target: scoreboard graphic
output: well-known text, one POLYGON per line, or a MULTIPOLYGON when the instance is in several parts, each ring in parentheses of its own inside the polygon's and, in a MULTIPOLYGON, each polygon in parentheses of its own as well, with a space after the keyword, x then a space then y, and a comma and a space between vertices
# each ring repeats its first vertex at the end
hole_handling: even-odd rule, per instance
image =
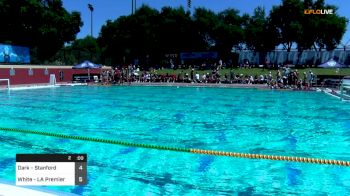
POLYGON ((16 154, 16 185, 25 186, 64 186, 87 185, 87 154, 16 154))

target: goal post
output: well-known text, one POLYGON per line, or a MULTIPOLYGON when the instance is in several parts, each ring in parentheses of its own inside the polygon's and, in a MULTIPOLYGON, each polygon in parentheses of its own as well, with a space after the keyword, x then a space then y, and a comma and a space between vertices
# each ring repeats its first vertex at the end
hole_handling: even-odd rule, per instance
POLYGON ((7 89, 10 89, 10 80, 8 79, 0 79, 0 86, 1 86, 5 83, 7 89))
POLYGON ((56 85, 56 79, 55 74, 50 74, 50 85, 54 85, 52 86, 56 85))

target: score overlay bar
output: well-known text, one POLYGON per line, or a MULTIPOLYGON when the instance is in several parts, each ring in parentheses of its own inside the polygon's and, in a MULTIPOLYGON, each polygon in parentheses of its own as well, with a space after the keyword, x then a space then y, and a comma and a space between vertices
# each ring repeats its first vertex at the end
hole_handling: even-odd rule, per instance
POLYGON ((37 185, 39 186, 43 185, 48 186, 61 186, 84 185, 87 183, 87 154, 16 154, 16 185, 21 185, 23 186, 28 185, 33 186, 37 185))

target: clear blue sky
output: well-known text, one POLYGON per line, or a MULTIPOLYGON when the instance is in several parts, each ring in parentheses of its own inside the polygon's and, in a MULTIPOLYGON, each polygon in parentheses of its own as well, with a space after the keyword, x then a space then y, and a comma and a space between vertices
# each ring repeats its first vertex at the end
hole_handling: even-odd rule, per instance
MULTIPOLYGON (((81 29, 81 31, 78 35, 78 38, 82 38, 90 34, 90 12, 87 6, 88 2, 94 6, 93 19, 93 34, 96 38, 102 26, 108 19, 114 20, 123 15, 129 15, 131 12, 131 0, 63 0, 64 7, 69 11, 76 11, 80 12, 84 25, 81 29)), ((273 5, 279 5, 282 0, 192 0, 192 10, 196 7, 205 7, 217 12, 221 11, 227 8, 234 8, 240 10, 241 14, 246 13, 251 14, 256 6, 264 6, 268 14, 273 5)), ((177 7, 182 6, 187 8, 187 0, 137 0, 137 7, 141 6, 143 3, 159 10, 165 6, 177 7)), ((341 16, 344 16, 350 19, 350 0, 326 0, 326 3, 336 5, 339 9, 337 13, 341 16)), ((350 23, 348 23, 347 30, 342 42, 345 43, 350 40, 350 23)))

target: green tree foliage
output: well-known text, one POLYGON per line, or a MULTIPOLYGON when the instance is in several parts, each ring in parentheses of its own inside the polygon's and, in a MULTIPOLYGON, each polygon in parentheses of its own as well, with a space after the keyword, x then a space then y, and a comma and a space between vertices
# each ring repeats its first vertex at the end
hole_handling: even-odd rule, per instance
POLYGON ((303 18, 304 12, 303 5, 301 0, 282 0, 282 5, 273 7, 270 13, 271 22, 277 30, 279 34, 278 38, 280 45, 281 43, 288 52, 292 49, 293 43, 297 43, 299 33, 302 29, 302 25, 301 22, 303 18))
MULTIPOLYGON (((319 49, 319 50, 323 49, 332 50, 336 48, 339 45, 342 38, 346 30, 346 28, 348 21, 345 17, 341 17, 337 14, 337 10, 338 8, 334 6, 326 5, 323 0, 317 0, 314 4, 315 7, 320 7, 323 9, 333 9, 335 13, 336 14, 330 15, 320 15, 314 19, 314 25, 316 30, 315 35, 315 44, 319 49)), ((307 27, 304 28, 307 29, 307 27)), ((313 19, 308 19, 311 20, 313 19)))
POLYGON ((102 28, 98 41, 102 51, 102 62, 121 63, 131 63, 133 59, 139 59, 141 63, 148 62, 159 63, 166 53, 176 53, 194 51, 217 51, 222 59, 230 58, 232 48, 246 48, 259 52, 267 52, 282 44, 288 52, 295 46, 301 51, 312 48, 332 50, 338 45, 346 29, 347 19, 336 14, 337 7, 324 4, 324 0, 282 0, 281 5, 274 6, 267 16, 263 7, 257 7, 251 16, 247 14, 240 15, 238 10, 232 9, 227 9, 219 13, 215 13, 205 8, 196 8, 192 16, 181 7, 177 8, 164 7, 161 12, 144 5, 133 15, 120 17, 113 21, 108 21, 102 28), (304 9, 333 9, 336 13, 332 15, 304 15, 304 9))
POLYGON ((214 40, 215 35, 215 31, 213 27, 215 27, 218 23, 219 25, 219 19, 217 15, 213 11, 203 8, 196 8, 193 16, 194 24, 194 28, 198 30, 197 31, 198 35, 202 41, 204 49, 208 50, 213 46, 215 45, 215 38, 214 40))
MULTIPOLYGON (((100 50, 96 39, 90 36, 86 36, 86 37, 82 39, 78 39, 73 42, 71 46, 71 47, 73 50, 77 50, 82 51, 88 54, 93 53, 99 53, 99 49, 100 50)), ((91 58, 89 57, 84 57, 87 58, 91 58)), ((95 60, 93 59, 92 59, 90 60, 95 60)))
POLYGON ((266 18, 265 9, 262 7, 259 7, 255 8, 254 13, 252 16, 247 15, 243 16, 245 24, 243 25, 245 26, 244 31, 245 39, 245 43, 248 49, 256 51, 265 52, 267 52, 273 50, 278 43, 277 36, 278 38, 278 33, 277 31, 270 22, 269 18, 267 16, 266 18))
POLYGON ((275 27, 278 31, 278 43, 283 45, 286 50, 290 51, 293 45, 296 44, 299 51, 312 48, 321 50, 324 49, 331 50, 335 49, 340 42, 346 30, 346 26, 348 21, 345 17, 340 17, 337 13, 337 7, 325 4, 324 0, 282 0, 282 4, 273 8, 270 13, 271 25, 275 27), (333 9, 334 14, 330 15, 312 15, 304 14, 304 9, 333 9))
POLYGON ((123 28, 128 25, 129 17, 123 16, 118 18, 118 19, 114 21, 108 20, 105 25, 103 25, 101 29, 100 36, 98 37, 98 41, 99 45, 102 50, 102 55, 101 57, 105 63, 114 64, 118 62, 122 62, 123 56, 130 53, 130 46, 128 43, 131 39, 130 32, 129 34, 130 29, 123 28))
POLYGON ((138 59, 144 64, 149 64, 159 62, 165 53, 177 53, 187 51, 200 50, 205 47, 200 38, 196 29, 189 13, 185 11, 183 7, 175 8, 165 7, 159 12, 156 10, 144 5, 136 11, 134 15, 121 17, 114 21, 109 21, 102 27, 98 42, 102 48, 104 61, 114 63, 130 63, 134 59, 138 59))
POLYGON ((42 61, 51 57, 66 43, 74 40, 82 25, 82 22, 80 17, 80 13, 76 12, 69 13, 63 8, 61 0, 0 0, 0 22, 2 26, 0 33, 0 42, 30 47, 32 52, 32 59, 36 59, 42 61))
POLYGON ((214 38, 215 40, 215 50, 219 51, 223 57, 227 57, 231 52, 233 47, 243 42, 244 38, 243 25, 243 20, 241 16, 239 16, 239 11, 234 9, 226 9, 218 14, 219 22, 214 28, 215 32, 214 38))
POLYGON ((143 6, 136 11, 134 15, 128 16, 123 16, 114 21, 109 21, 102 27, 98 42, 101 47, 103 52, 102 57, 104 60, 113 64, 118 63, 131 62, 132 59, 139 58, 146 58, 147 55, 152 54, 157 52, 157 46, 156 31, 158 24, 158 11, 147 6, 143 6))
POLYGON ((217 51, 223 60, 231 58, 232 47, 240 49, 244 47, 259 52, 267 52, 282 44, 288 52, 295 46, 301 51, 312 48, 319 50, 325 49, 331 50, 337 47, 345 32, 348 19, 337 15, 337 7, 326 4, 324 0, 282 0, 281 4, 273 7, 268 16, 263 8, 259 7, 255 9, 252 15, 245 14, 241 15, 238 10, 230 8, 218 13, 204 8, 195 8, 193 15, 182 7, 177 8, 165 7, 159 11, 144 5, 139 8, 133 15, 120 17, 115 20, 106 21, 102 28, 97 40, 91 37, 75 40, 76 36, 82 25, 80 14, 76 12, 69 13, 62 7, 62 0, 0 0, 0 21, 2 25, 0 33, 0 43, 6 43, 31 47, 33 63, 59 60, 68 63, 74 64, 86 59, 90 59, 95 62, 113 65, 125 63, 132 63, 134 59, 138 59, 141 64, 155 64, 164 60, 164 54, 170 54, 195 51, 217 51), (304 15, 304 9, 334 9, 335 15, 304 15), (67 43, 71 44, 63 47, 67 43))
POLYGON ((171 53, 177 53, 186 51, 201 50, 200 45, 203 44, 199 41, 200 39, 197 33, 197 29, 193 28, 194 23, 191 18, 189 12, 185 12, 184 7, 176 8, 164 7, 161 11, 158 18, 159 22, 158 28, 156 30, 157 37, 159 42, 158 47, 161 48, 164 52, 171 53))
POLYGON ((77 39, 57 52, 50 60, 49 64, 56 64, 54 65, 60 64, 64 65, 65 64, 72 65, 80 63, 83 61, 87 60, 91 61, 95 63, 101 63, 101 49, 100 49, 98 44, 97 43, 97 39, 90 36, 86 36, 85 38, 81 39, 77 39))

